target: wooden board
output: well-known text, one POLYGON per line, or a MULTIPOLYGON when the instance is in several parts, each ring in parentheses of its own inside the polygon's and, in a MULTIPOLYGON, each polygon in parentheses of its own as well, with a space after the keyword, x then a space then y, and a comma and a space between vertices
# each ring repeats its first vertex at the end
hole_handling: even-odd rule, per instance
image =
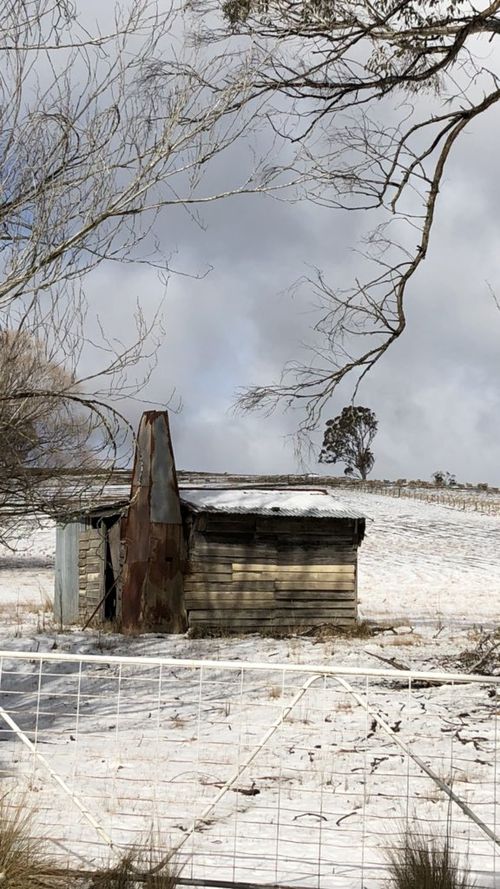
POLYGON ((210 563, 204 562, 196 562, 190 561, 186 567, 185 576, 197 575, 198 574, 202 575, 225 574, 231 575, 232 571, 232 562, 223 563, 211 562, 210 563))
POLYGON ((279 608, 275 607, 274 613, 279 616, 284 614, 289 615, 291 614, 299 616, 301 620, 306 616, 332 616, 346 614, 354 614, 356 610, 356 604, 353 600, 345 601, 325 603, 307 602, 279 602, 279 608))
POLYGON ((309 563, 305 565, 287 565, 278 563, 271 568, 268 563, 245 563, 233 562, 233 575, 237 572, 269 572, 272 570, 285 574, 296 574, 307 573, 308 577, 311 573, 323 574, 338 573, 350 574, 354 572, 354 566, 347 564, 329 564, 331 565, 309 563))
POLYGON ((356 597, 354 591, 318 592, 311 593, 307 591, 285 591, 278 594, 271 592, 240 592, 235 594, 231 591, 224 592, 220 591, 190 591, 185 594, 186 607, 191 608, 219 607, 238 609, 248 607, 257 607, 261 604, 271 607, 278 607, 283 608, 295 604, 296 607, 314 607, 320 609, 324 607, 336 607, 337 603, 355 603, 356 597))
POLYGON ((211 521, 209 525, 203 530, 200 529, 198 533, 202 533, 208 537, 212 537, 226 535, 238 535, 242 534, 254 536, 256 532, 255 523, 233 522, 228 521, 224 522, 216 522, 211 521))
POLYGON ((345 546, 333 544, 327 545, 323 542, 320 544, 302 545, 298 546, 290 541, 288 545, 278 548, 277 553, 278 557, 276 562, 287 564, 338 564, 342 562, 346 556, 355 558, 357 553, 357 547, 352 545, 345 545, 345 546), (336 557, 341 555, 342 559, 336 557))
POLYGON ((184 584, 184 588, 186 592, 191 591, 207 592, 212 591, 217 592, 221 592, 225 589, 234 593, 257 591, 266 591, 273 592, 275 587, 274 581, 255 581, 235 582, 223 584, 213 580, 203 583, 193 582, 186 578, 184 584))
POLYGON ((356 595, 354 588, 348 590, 330 590, 326 591, 316 590, 312 591, 306 590, 285 590, 275 591, 274 595, 277 602, 283 604, 287 601, 294 601, 317 602, 321 607, 321 604, 330 601, 334 602, 338 601, 349 600, 355 601, 356 595))
POLYGON ((281 565, 295 565, 299 566, 310 565, 331 565, 354 564, 356 560, 357 548, 353 547, 338 548, 334 547, 298 547, 283 548, 278 551, 276 548, 256 546, 243 546, 227 544, 214 546, 204 542, 198 542, 190 550, 190 563, 201 563, 205 565, 215 563, 222 566, 227 562, 242 564, 256 564, 269 563, 281 565))
POLYGON ((185 594, 185 601, 187 609, 199 609, 206 610, 214 608, 231 609, 235 611, 247 608, 263 608, 274 609, 276 601, 273 593, 250 593, 241 593, 236 596, 226 593, 210 593, 206 594, 192 593, 185 594))
POLYGON ((245 546, 237 543, 232 544, 227 542, 217 544, 213 542, 209 542, 203 538, 192 542, 190 550, 190 559, 204 562, 207 555, 213 560, 218 561, 220 557, 228 556, 236 560, 240 554, 243 559, 251 559, 251 561, 256 561, 256 556, 260 556, 258 561, 272 559, 277 562, 277 551, 275 547, 252 544, 245 546))
POLYGON ((336 591, 354 591, 355 587, 354 577, 343 579, 338 577, 332 580, 312 581, 307 578, 303 580, 286 580, 282 581, 266 580, 256 580, 236 581, 224 583, 212 578, 207 581, 199 582, 185 578, 184 585, 185 592, 198 592, 202 593, 215 592, 241 593, 254 591, 285 592, 303 591, 313 598, 316 592, 334 593, 336 591))
POLYGON ((190 612, 189 619, 190 625, 227 631, 227 633, 242 632, 252 632, 259 633, 263 630, 269 630, 276 629, 290 631, 298 627, 302 628, 318 626, 353 626, 357 623, 354 614, 346 616, 325 618, 321 617, 308 618, 302 621, 292 620, 287 616, 277 619, 271 617, 263 618, 233 619, 229 621, 212 619, 200 619, 196 616, 199 612, 190 612))
MULTIPOLYGON (((280 536, 276 535, 265 537, 261 535, 255 539, 256 545, 265 545, 277 547, 281 551, 291 548, 306 551, 313 550, 319 548, 328 549, 332 548, 339 549, 351 548, 355 545, 353 539, 341 540, 328 536, 319 537, 313 534, 309 539, 302 536, 287 534, 280 536)), ((222 546, 226 541, 221 541, 222 546)))
POLYGON ((337 579, 333 584, 327 581, 294 581, 290 580, 284 581, 275 581, 275 587, 276 591, 288 591, 303 590, 310 591, 313 595, 314 591, 354 590, 354 583, 353 579, 342 581, 337 579))
POLYGON ((250 572, 234 571, 232 577, 233 582, 258 581, 295 582, 302 583, 303 588, 313 588, 313 583, 322 583, 329 584, 332 588, 338 583, 354 583, 355 574, 353 566, 349 566, 349 570, 344 572, 309 572, 305 571, 299 572, 289 572, 285 570, 274 570, 255 572, 250 572))
POLYGON ((299 537, 291 534, 281 535, 270 535, 262 536, 248 535, 251 539, 247 541, 241 541, 241 534, 234 535, 235 540, 230 540, 226 534, 208 534, 194 533, 190 539, 190 548, 195 549, 199 546, 204 546, 214 550, 220 549, 229 546, 255 551, 257 550, 268 551, 296 550, 301 552, 315 549, 342 550, 347 548, 356 549, 357 547, 352 537, 346 538, 334 538, 327 536, 312 535, 308 537, 299 537))
POLYGON ((355 612, 354 605, 346 603, 339 603, 338 607, 327 607, 283 608, 268 609, 264 608, 254 608, 236 609, 232 608, 194 609, 189 613, 199 620, 217 620, 230 622, 234 619, 240 621, 250 619, 257 620, 272 617, 276 619, 281 618, 292 619, 295 614, 302 620, 306 617, 322 618, 350 615, 355 612))
POLYGON ((245 533, 272 535, 292 534, 307 537, 321 537, 327 535, 332 537, 345 538, 354 536, 355 520, 329 518, 315 519, 305 518, 298 516, 264 516, 211 514, 196 522, 195 532, 208 535, 224 533, 230 534, 245 533))
MULTIPOLYGON (((240 562, 245 557, 238 553, 236 554, 232 553, 222 554, 201 553, 197 551, 193 554, 197 562, 190 562, 190 565, 197 565, 196 574, 201 566, 203 573, 213 573, 215 567, 215 573, 231 573, 233 563, 236 561, 240 562)), ((276 557, 270 556, 267 558, 259 554, 259 561, 266 561, 270 570, 273 565, 277 564, 276 557)), ((248 557, 248 565, 255 561, 255 555, 248 557)))
POLYGON ((286 531, 293 530, 299 530, 304 533, 313 533, 317 534, 329 530, 340 534, 348 532, 353 530, 355 519, 343 518, 330 516, 318 517, 290 516, 275 514, 273 515, 260 515, 256 517, 256 523, 258 528, 270 528, 279 532, 283 529, 286 531))
MULTIPOLYGON (((185 584, 200 584, 213 582, 220 584, 228 584, 232 583, 233 577, 231 572, 225 573, 220 573, 216 572, 212 573, 207 572, 203 573, 198 573, 184 574, 184 580, 185 584)), ((253 580, 258 580, 263 579, 258 575, 253 575, 253 580)))
MULTIPOLYGON (((189 613, 207 619, 211 614, 211 619, 230 621, 247 619, 248 616, 260 618, 281 618, 285 615, 288 621, 297 620, 302 623, 306 617, 321 617, 326 619, 340 615, 356 615, 355 602, 347 602, 339 603, 339 607, 316 606, 315 603, 289 603, 288 607, 275 608, 274 603, 270 604, 260 600, 253 603, 249 603, 243 608, 238 607, 226 608, 224 603, 212 603, 193 601, 186 601, 186 607, 189 613)), ((282 607, 288 603, 280 603, 282 607)))

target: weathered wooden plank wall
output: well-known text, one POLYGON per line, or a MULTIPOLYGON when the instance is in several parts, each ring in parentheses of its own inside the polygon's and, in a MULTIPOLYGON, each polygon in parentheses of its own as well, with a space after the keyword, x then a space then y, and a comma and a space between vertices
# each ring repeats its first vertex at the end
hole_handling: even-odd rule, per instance
POLYGON ((195 514, 189 518, 188 560, 184 582, 185 603, 190 625, 239 631, 250 631, 275 628, 284 629, 333 623, 345 626, 354 623, 357 617, 356 567, 359 529, 355 519, 282 518, 220 514, 195 514))
MULTIPOLYGON (((97 528, 88 527, 81 530, 80 537, 78 562, 80 583, 79 584, 79 619, 83 624, 88 619, 102 600, 104 593, 104 586, 106 555, 105 545, 106 545, 105 527, 102 525, 97 528)), ((97 615, 99 619, 103 615, 97 615)))

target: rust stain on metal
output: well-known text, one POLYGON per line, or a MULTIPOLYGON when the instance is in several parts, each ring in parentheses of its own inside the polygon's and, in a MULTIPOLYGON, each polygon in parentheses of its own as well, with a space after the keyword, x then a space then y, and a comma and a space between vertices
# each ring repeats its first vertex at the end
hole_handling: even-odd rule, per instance
POLYGON ((125 561, 122 594, 122 620, 125 628, 137 628, 175 633, 185 631, 187 623, 183 599, 183 532, 178 489, 167 412, 150 411, 143 414, 138 432, 131 491, 131 503, 125 525, 125 561))

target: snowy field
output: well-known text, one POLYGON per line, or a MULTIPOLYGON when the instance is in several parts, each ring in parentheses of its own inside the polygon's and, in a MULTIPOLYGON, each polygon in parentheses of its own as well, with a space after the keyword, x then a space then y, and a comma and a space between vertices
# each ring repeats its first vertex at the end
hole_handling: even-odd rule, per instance
POLYGON ((11 546, 0 545, 0 614, 7 619, 17 613, 36 612, 42 609, 48 609, 53 600, 54 584, 55 524, 48 519, 28 524, 25 535, 21 536, 19 531, 12 537, 11 546))
POLYGON ((3 657, 0 704, 15 722, 15 730, 4 721, 0 735, 0 772, 5 787, 18 794, 26 793, 39 827, 51 840, 57 852, 82 867, 111 854, 109 841, 119 845, 140 840, 154 823, 170 847, 178 848, 185 876, 342 889, 383 884, 384 848, 398 843, 398 832, 408 819, 432 834, 443 830, 448 818, 456 850, 469 858, 480 886, 500 888, 500 848, 484 830, 499 834, 500 714, 499 688, 493 679, 463 685, 410 683, 405 678, 361 677, 309 677, 304 670, 311 665, 375 670, 395 663, 416 670, 468 671, 476 663, 500 674, 500 637, 495 629, 500 601, 500 518, 423 502, 346 491, 341 497, 368 515, 366 538, 359 552, 360 615, 381 625, 374 634, 363 637, 194 639, 153 635, 125 637, 97 631, 57 633, 46 602, 53 585, 54 530, 48 525, 27 535, 22 552, 0 554, 1 649, 27 653, 25 660, 3 657), (110 663, 112 658, 168 658, 261 663, 265 671, 217 666, 110 663), (36 661, 42 654, 100 656, 103 662, 36 661), (445 794, 442 783, 470 808, 479 825, 445 794), (36 745, 29 750, 19 732, 36 745), (438 778, 429 777, 414 756, 438 778), (285 672, 279 665, 293 665, 293 672, 285 672))
POLYGON ((498 621, 500 606, 500 518, 441 505, 402 498, 346 492, 342 494, 342 500, 353 505, 368 517, 365 539, 359 551, 359 590, 361 615, 374 620, 401 618, 412 622, 432 619, 464 623, 498 621))

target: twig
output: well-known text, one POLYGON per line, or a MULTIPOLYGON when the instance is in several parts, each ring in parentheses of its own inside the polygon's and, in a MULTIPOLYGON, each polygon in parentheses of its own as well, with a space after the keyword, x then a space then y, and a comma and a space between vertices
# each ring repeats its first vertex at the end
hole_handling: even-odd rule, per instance
POLYGON ((473 664, 467 672, 473 673, 480 669, 488 659, 493 652, 500 646, 500 638, 480 659, 473 664))
POLYGON ((383 662, 388 664, 392 667, 401 670, 407 671, 411 670, 411 666, 405 664, 394 657, 387 658, 380 655, 374 652, 364 649, 365 653, 383 662))

